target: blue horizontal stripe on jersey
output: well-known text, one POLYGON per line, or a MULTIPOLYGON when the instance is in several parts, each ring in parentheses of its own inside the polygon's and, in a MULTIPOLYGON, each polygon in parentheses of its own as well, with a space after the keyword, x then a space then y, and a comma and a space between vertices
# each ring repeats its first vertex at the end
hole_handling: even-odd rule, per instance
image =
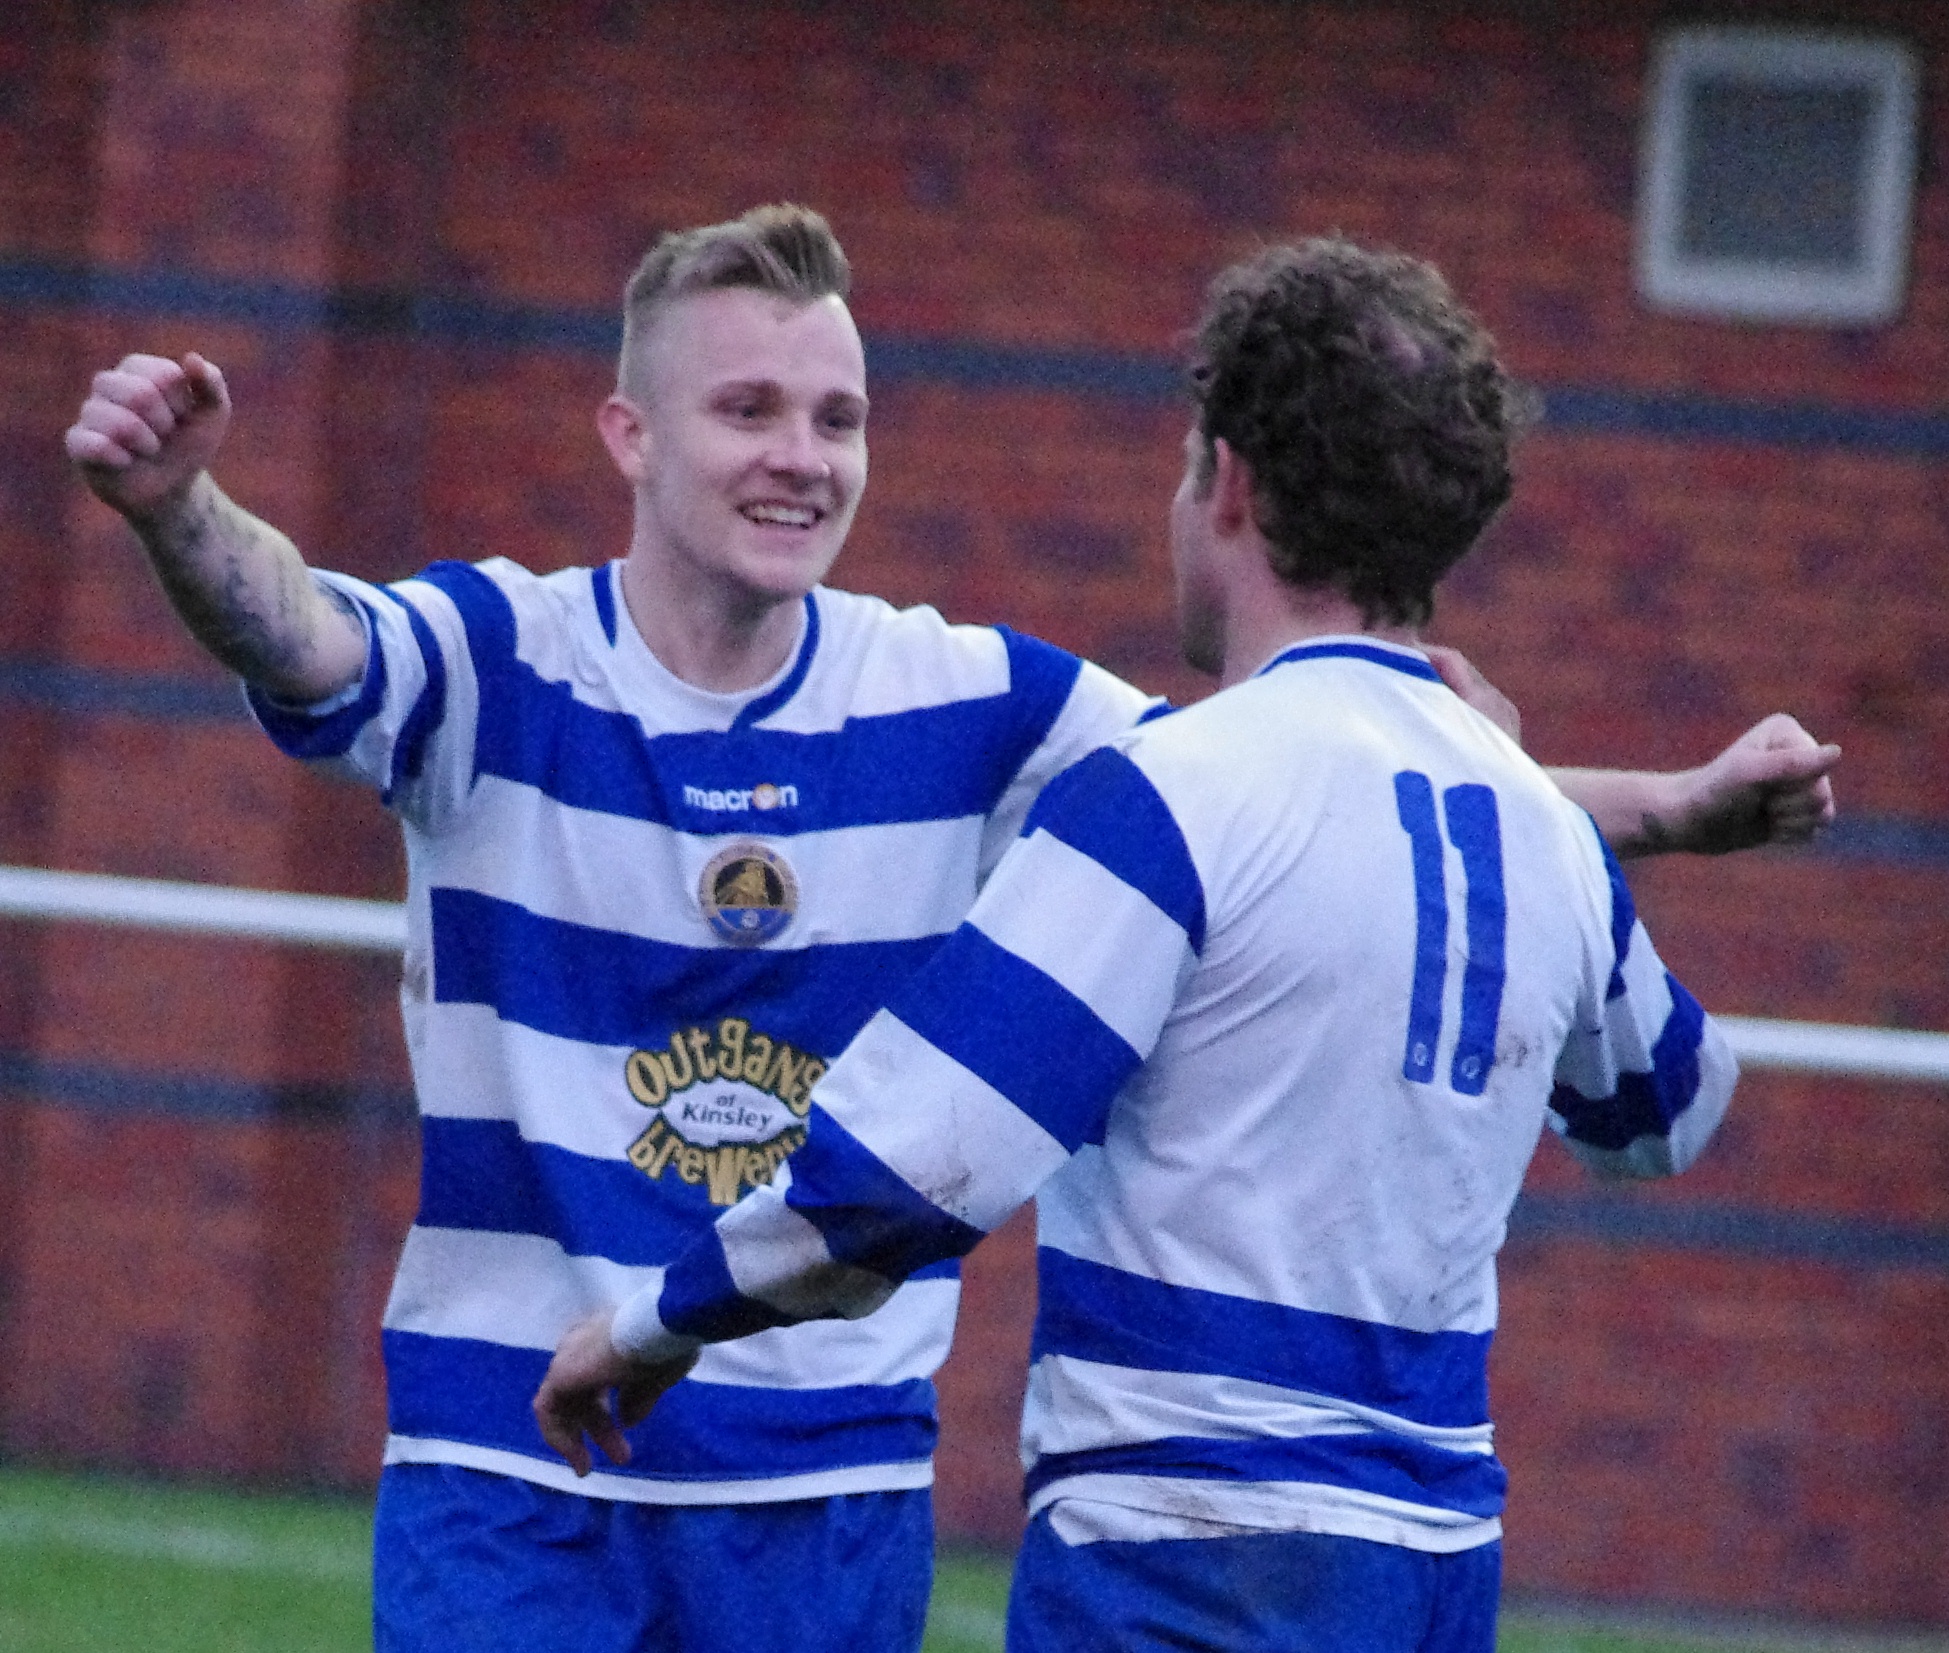
POLYGON ((786 1202, 818 1227, 832 1256, 894 1280, 956 1262, 983 1238, 983 1231, 942 1210, 907 1183, 815 1103, 811 1111, 808 1140, 791 1159, 792 1178, 786 1202))
POLYGON ((791 1319, 761 1301, 741 1295, 731 1275, 722 1243, 714 1228, 700 1235, 668 1273, 658 1303, 658 1316, 668 1330, 709 1342, 732 1340, 791 1323, 791 1319))
POLYGON ((314 761, 343 756, 383 704, 388 682, 384 654, 368 617, 369 642, 363 680, 358 694, 348 704, 322 716, 314 716, 301 707, 283 706, 255 684, 245 683, 245 697, 263 729, 279 750, 296 759, 314 761))
POLYGON ((1382 666, 1409 676, 1437 683, 1443 682, 1440 675, 1425 658, 1396 652, 1386 648, 1354 642, 1300 644, 1276 656, 1254 675, 1262 675, 1284 665, 1310 660, 1329 659, 1354 659, 1382 666))
MULTIPOLYGON (((603 1472, 643 1480, 703 1481, 760 1479, 869 1465, 924 1460, 931 1454, 938 1431, 932 1382, 918 1379, 891 1385, 788 1390, 683 1381, 663 1397, 649 1419, 628 1433, 635 1453, 622 1469, 598 1459, 603 1472)), ((383 1334, 391 1429, 395 1434, 456 1442, 524 1454, 559 1466, 561 1461, 539 1436, 530 1405, 551 1358, 547 1351, 389 1330, 383 1334)))
POLYGON ((971 925, 962 925, 921 972, 891 995, 887 1009, 909 1028, 998 1091, 1073 1154, 1085 1142, 1101 1142, 1111 1102, 1142 1057, 1072 992, 971 925))
POLYGON ((1128 1368, 1230 1376, 1335 1398, 1430 1427, 1476 1427, 1488 1419, 1486 1364, 1491 1333, 1417 1331, 1158 1281, 1044 1246, 1038 1250, 1039 1306, 1031 1359, 1058 1354, 1128 1368))
MULTIPOLYGON (((627 1161, 597 1158, 525 1140, 511 1121, 423 1117, 421 1203, 416 1220, 421 1226, 541 1236, 555 1241, 572 1255, 598 1257, 633 1266, 668 1266, 727 1209, 711 1202, 707 1187, 670 1174, 654 1181, 627 1161)), ((958 1277, 958 1259, 927 1267, 921 1278, 958 1277)))
POLYGON ((1202 951, 1206 919, 1203 887, 1175 817, 1141 769, 1119 750, 1099 747, 1063 773, 1044 790, 1025 822, 1023 836, 1042 830, 1094 860, 1145 897, 1186 931, 1192 949, 1202 951))
POLYGON ((1013 686, 1010 692, 853 720, 838 730, 795 734, 755 727, 650 735, 634 715, 587 705, 565 683, 544 678, 516 656, 514 610, 491 578, 464 564, 436 564, 418 577, 447 593, 462 615, 481 687, 475 770, 535 788, 565 804, 709 836, 739 827, 777 837, 847 827, 951 819, 988 814, 1049 731, 1080 671, 1080 661, 1049 645, 1003 633, 1013 686), (797 805, 760 812, 710 810, 684 803, 685 788, 741 792, 765 783, 796 789, 797 805))
POLYGON ((1700 1082, 1700 1054, 1705 1019, 1702 1006, 1683 985, 1667 973, 1666 980, 1674 1004, 1652 1052, 1653 1071, 1620 1073, 1613 1097, 1592 1099, 1560 1081, 1555 1087, 1549 1105, 1565 1120, 1567 1137, 1601 1150, 1620 1150, 1643 1138, 1668 1136, 1675 1121, 1695 1100, 1700 1082))
POLYGON ((1234 1482, 1304 1482, 1346 1488, 1429 1508, 1486 1519, 1501 1514, 1506 1498, 1507 1472, 1493 1456, 1458 1452, 1398 1434, 1370 1432, 1290 1438, 1261 1437, 1248 1440, 1172 1437, 1088 1451, 1043 1456, 1029 1469, 1025 1489, 1030 1496, 1052 1483, 1080 1475, 1117 1474, 1234 1482))
POLYGON ((601 1159, 523 1140, 513 1122, 427 1117, 422 1120, 421 1202, 416 1220, 422 1226, 542 1236, 556 1241, 569 1253, 638 1266, 667 1265, 726 1208, 712 1205, 706 1187, 687 1184, 673 1174, 655 1182, 627 1161, 601 1159))
POLYGON ((748 1018, 758 1031, 829 1060, 901 986, 915 976, 940 947, 943 936, 901 941, 836 943, 798 949, 688 948, 538 915, 514 903, 466 890, 435 886, 429 893, 436 1001, 486 1005, 502 1019, 552 1035, 594 1044, 652 1046, 663 1044, 674 1030, 693 1025, 712 1026, 727 1014, 748 1018))

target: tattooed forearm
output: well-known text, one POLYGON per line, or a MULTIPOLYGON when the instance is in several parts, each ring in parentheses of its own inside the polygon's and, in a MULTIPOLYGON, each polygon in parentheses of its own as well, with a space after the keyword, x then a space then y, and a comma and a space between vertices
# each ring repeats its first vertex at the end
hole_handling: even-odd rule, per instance
POLYGON ((1626 847, 1629 852, 1641 855, 1656 855, 1670 852, 1678 847, 1676 838, 1657 814, 1646 811, 1640 814, 1638 835, 1635 841, 1626 847))
POLYGON ((167 597, 195 637, 219 661, 248 680, 279 692, 308 697, 351 677, 341 666, 353 662, 348 639, 358 638, 357 655, 363 656, 363 628, 342 598, 316 583, 296 546, 285 535, 232 502, 205 475, 175 508, 137 526, 167 597))

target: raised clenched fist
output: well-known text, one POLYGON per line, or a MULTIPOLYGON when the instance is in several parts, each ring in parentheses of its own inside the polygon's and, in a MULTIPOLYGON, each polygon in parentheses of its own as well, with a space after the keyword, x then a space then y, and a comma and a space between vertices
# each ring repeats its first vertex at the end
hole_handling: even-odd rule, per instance
POLYGON ((93 493, 132 520, 149 517, 185 496, 191 484, 207 467, 223 441, 231 415, 230 397, 219 369, 199 355, 191 352, 179 362, 163 357, 135 353, 93 379, 90 394, 64 439, 67 453, 93 493))

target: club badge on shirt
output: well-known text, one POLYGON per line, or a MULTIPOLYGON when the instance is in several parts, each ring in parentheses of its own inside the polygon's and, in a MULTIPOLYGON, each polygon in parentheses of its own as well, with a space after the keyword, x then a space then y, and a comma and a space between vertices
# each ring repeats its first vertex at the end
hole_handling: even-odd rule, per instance
POLYGON ((790 924, 799 903, 798 883, 791 865, 771 846, 752 840, 738 840, 722 848, 706 865, 700 878, 699 899, 705 918, 717 936, 738 945, 754 945, 774 939, 790 924))

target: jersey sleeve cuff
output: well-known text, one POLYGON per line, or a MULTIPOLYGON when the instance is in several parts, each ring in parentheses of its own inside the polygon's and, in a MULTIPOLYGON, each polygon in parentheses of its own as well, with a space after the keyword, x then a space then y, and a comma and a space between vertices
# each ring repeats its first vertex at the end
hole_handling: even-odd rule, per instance
POLYGON ((657 1277, 622 1304, 611 1323, 610 1340, 617 1352, 627 1358, 646 1364, 660 1364, 688 1357, 702 1347, 701 1339, 669 1331, 660 1319, 659 1306, 663 1288, 662 1272, 658 1271, 657 1277))
MULTIPOLYGON (((357 680, 323 700, 307 703, 291 702, 247 682, 244 687, 246 701, 256 721, 273 742, 289 756, 309 760, 342 756, 383 703, 386 681, 383 653, 379 647, 372 615, 362 599, 348 591, 366 634, 366 663, 357 680)), ((316 570, 313 579, 345 592, 345 585, 323 579, 316 570)))

